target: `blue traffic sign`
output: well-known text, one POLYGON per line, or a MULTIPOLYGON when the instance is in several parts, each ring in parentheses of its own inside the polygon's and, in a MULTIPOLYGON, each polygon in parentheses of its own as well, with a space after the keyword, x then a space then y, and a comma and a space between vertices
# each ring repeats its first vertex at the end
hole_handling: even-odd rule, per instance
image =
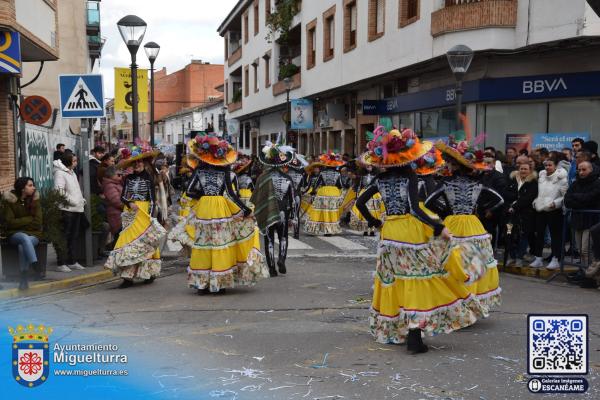
POLYGON ((19 33, 17 32, 0 31, 0 73, 20 74, 21 70, 21 65, 20 38, 19 33))
POLYGON ((105 117, 102 75, 88 74, 83 75, 59 75, 59 87, 62 118, 74 118, 72 119, 105 117))

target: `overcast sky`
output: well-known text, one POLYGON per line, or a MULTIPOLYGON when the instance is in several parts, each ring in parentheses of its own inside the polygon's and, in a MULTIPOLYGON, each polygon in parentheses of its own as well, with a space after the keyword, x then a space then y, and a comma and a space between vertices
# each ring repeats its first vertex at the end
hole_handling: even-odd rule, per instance
MULTIPOLYGON (((100 62, 100 71, 103 75, 105 96, 113 98, 114 92, 114 67, 127 67, 131 63, 130 55, 119 33, 116 23, 125 15, 133 14, 143 19, 148 25, 143 42, 154 41, 162 47, 155 63, 156 70, 166 66, 168 74, 181 69, 193 59, 199 59, 213 63, 223 63, 224 49, 223 40, 217 32, 217 28, 237 2, 236 0, 103 0, 100 2, 101 12, 101 35, 106 39, 100 62)), ((149 68, 149 63, 142 46, 137 53, 138 65, 142 68, 149 68)))

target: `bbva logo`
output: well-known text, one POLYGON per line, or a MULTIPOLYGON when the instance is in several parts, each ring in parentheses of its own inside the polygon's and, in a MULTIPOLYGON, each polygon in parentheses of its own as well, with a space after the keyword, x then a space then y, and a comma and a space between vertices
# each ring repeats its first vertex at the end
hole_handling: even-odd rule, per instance
POLYGON ((549 93, 560 90, 569 90, 563 78, 554 79, 552 80, 529 80, 523 81, 522 94, 540 93, 549 93))

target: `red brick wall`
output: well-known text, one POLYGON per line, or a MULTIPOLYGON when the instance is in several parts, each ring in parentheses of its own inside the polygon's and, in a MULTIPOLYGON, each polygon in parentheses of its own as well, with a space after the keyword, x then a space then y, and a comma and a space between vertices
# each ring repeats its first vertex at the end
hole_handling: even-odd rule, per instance
POLYGON ((224 83, 224 66, 215 64, 202 64, 198 62, 192 62, 183 69, 167 75, 165 69, 155 72, 155 120, 160 120, 165 116, 179 111, 183 109, 200 105, 208 101, 208 96, 221 96, 223 95, 214 88, 224 83))
POLYGON ((12 188, 15 180, 15 169, 14 138, 13 115, 8 98, 8 87, 9 79, 5 77, 0 78, 0 191, 4 191, 12 188))

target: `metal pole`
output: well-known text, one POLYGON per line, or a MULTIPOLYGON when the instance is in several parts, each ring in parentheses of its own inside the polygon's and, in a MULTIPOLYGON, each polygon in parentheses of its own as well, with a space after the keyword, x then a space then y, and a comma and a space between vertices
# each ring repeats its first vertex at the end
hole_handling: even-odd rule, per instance
POLYGON ((154 120, 154 66, 154 61, 151 61, 151 95, 150 124, 150 141, 151 147, 154 147, 155 143, 154 120))
POLYGON ((131 67, 132 87, 133 92, 132 101, 132 122, 133 126, 132 135, 133 142, 135 143, 137 138, 139 138, 138 113, 138 105, 137 72, 136 56, 133 52, 131 55, 132 61, 131 67))
POLYGON ((89 145, 90 133, 93 129, 93 124, 92 119, 86 119, 87 125, 82 130, 82 158, 81 162, 83 170, 83 185, 84 197, 86 201, 85 213, 85 217, 88 221, 89 225, 85 232, 85 261, 86 267, 90 268, 93 267, 93 255, 92 248, 93 244, 92 239, 91 192, 89 162, 89 145))
POLYGON ((462 111, 462 98, 463 92, 462 83, 462 79, 457 79, 456 90, 455 88, 456 102, 456 131, 460 130, 461 125, 460 116, 460 115, 462 111))
POLYGON ((108 113, 107 114, 107 118, 108 136, 108 148, 109 152, 112 150, 111 145, 111 132, 110 117, 108 113))
POLYGON ((285 124, 285 129, 286 127, 285 134, 285 143, 288 144, 288 139, 289 129, 291 121, 291 119, 290 98, 289 100, 290 89, 287 89, 286 94, 286 112, 287 114, 285 124))

